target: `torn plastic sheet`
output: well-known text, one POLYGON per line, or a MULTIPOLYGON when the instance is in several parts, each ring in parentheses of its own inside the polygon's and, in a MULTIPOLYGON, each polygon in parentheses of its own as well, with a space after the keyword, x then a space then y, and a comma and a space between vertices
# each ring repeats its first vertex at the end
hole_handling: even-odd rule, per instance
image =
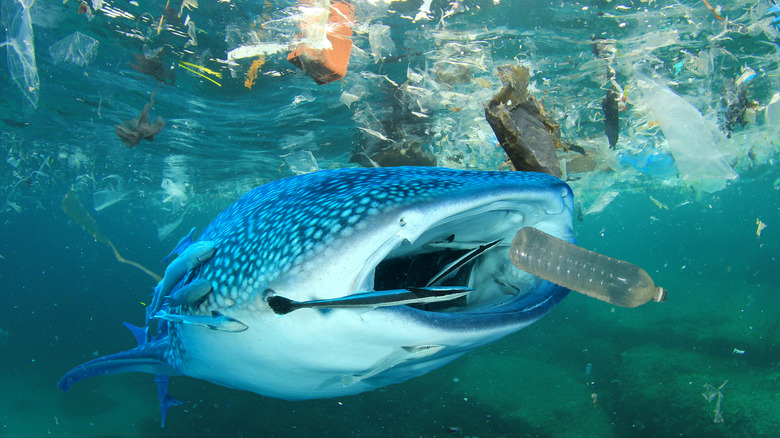
POLYGON ((132 192, 128 190, 124 190, 122 179, 118 174, 113 174, 102 178, 101 183, 103 185, 102 190, 95 191, 93 194, 93 207, 95 211, 100 211, 113 205, 121 201, 132 192))
POLYGON ((611 190, 602 193, 585 212, 584 214, 587 215, 599 213, 603 211, 619 194, 618 191, 611 190))
POLYGON ((128 195, 132 192, 128 191, 124 191, 105 190, 94 192, 93 197, 93 206, 96 211, 100 211, 117 203, 124 199, 128 195))
POLYGON ((180 215, 177 219, 172 222, 159 227, 158 228, 158 240, 162 241, 172 233, 182 222, 186 213, 186 209, 185 212, 180 215))
POLYGON ((162 202, 165 203, 172 202, 177 203, 182 206, 186 205, 188 198, 187 194, 186 194, 182 185, 178 184, 170 179, 164 178, 161 183, 161 188, 163 189, 167 196, 162 202))
POLYGON ((281 156, 292 172, 298 175, 318 171, 319 167, 317 161, 312 153, 307 150, 300 150, 281 156))
POLYGON ((352 104, 361 99, 366 93, 366 88, 361 85, 353 85, 350 89, 343 92, 340 97, 340 102, 344 104, 348 107, 351 107, 352 104))
POLYGON ((189 203, 189 197, 187 193, 189 184, 188 167, 188 157, 181 155, 170 155, 164 159, 164 165, 162 174, 163 178, 161 183, 161 187, 166 195, 162 202, 165 203, 172 203, 173 206, 184 207, 189 203))

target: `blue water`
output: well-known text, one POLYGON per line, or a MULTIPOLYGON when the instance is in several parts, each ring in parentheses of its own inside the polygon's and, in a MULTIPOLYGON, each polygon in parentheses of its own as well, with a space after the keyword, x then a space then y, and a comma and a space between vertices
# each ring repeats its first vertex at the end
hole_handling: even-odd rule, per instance
MULTIPOLYGON (((90 22, 72 1, 37 0, 31 10, 39 87, 36 107, 31 106, 8 72, 6 48, 0 48, 0 153, 0 394, 0 436, 148 437, 159 436, 291 436, 774 437, 780 429, 780 265, 780 172, 777 168, 777 128, 764 108, 779 89, 775 40, 768 1, 724 5, 719 15, 751 29, 744 34, 729 31, 702 2, 469 2, 441 21, 451 4, 434 0, 430 20, 412 22, 420 2, 374 6, 356 3, 362 23, 390 25, 396 57, 375 63, 366 31, 356 32, 355 46, 367 52, 343 81, 320 87, 286 62, 285 53, 269 54, 252 91, 242 86, 250 60, 240 60, 234 78, 225 62, 227 52, 250 40, 251 23, 286 17, 291 3, 204 2, 189 14, 198 27, 198 46, 185 48, 181 22, 157 36, 154 30, 165 2, 109 4, 133 13, 135 21, 98 12, 90 22), (170 392, 185 404, 169 411, 166 428, 160 429, 156 387, 147 375, 125 374, 84 380, 63 395, 55 384, 66 370, 93 357, 131 348, 135 341, 120 322, 140 323, 154 282, 140 270, 117 262, 111 250, 78 227, 59 206, 71 187, 123 256, 162 274, 162 259, 191 226, 202 230, 216 214, 253 186, 293 174, 286 153, 311 151, 319 169, 348 166, 352 153, 414 141, 435 155, 439 166, 479 169, 496 169, 504 158, 484 122, 482 104, 500 88, 494 66, 521 61, 532 67, 535 93, 562 128, 564 138, 582 146, 598 166, 586 174, 570 175, 578 207, 585 212, 605 191, 619 192, 605 208, 574 223, 579 245, 639 265, 670 292, 668 301, 625 310, 574 293, 549 315, 528 328, 417 379, 358 396, 289 403, 186 378, 173 378, 170 392), (639 82, 628 67, 640 59, 650 59, 660 80, 721 129, 726 111, 719 100, 747 65, 757 72, 747 89, 758 110, 756 120, 735 128, 728 142, 736 151, 729 163, 740 176, 713 191, 674 176, 666 161, 658 173, 635 163, 620 166, 606 150, 601 111, 605 63, 597 64, 590 47, 592 34, 617 40, 617 81, 628 89, 628 108, 621 112, 620 149, 645 157, 651 149, 672 157, 669 146, 645 108, 639 82), (145 45, 164 48, 164 62, 175 66, 181 60, 222 72, 221 88, 176 66, 176 86, 163 85, 127 66, 145 45), (167 126, 153 139, 127 150, 115 135, 113 125, 137 117, 156 89, 152 119, 162 116, 167 126), (101 41, 97 56, 86 66, 54 61, 48 47, 77 30, 101 41), (470 82, 446 86, 433 80, 436 61, 457 59, 470 64, 470 82), (95 191, 128 192, 123 199, 96 212, 95 191), (713 422, 716 400, 706 401, 704 384, 719 387, 722 383, 721 423, 713 422), (359 85, 368 93, 350 107, 338 101, 343 93, 359 85), (472 55, 447 55, 442 48, 453 41, 468 47, 472 55), (711 54, 711 67, 696 69, 695 56, 711 54), (176 197, 160 186, 166 178, 182 190, 176 197), (159 228, 182 219, 171 235, 160 237, 159 228), (384 142, 364 129, 376 130, 393 141, 384 142), (758 219, 767 226, 758 234, 758 219)), ((20 8, 14 0, 0 0, 4 22, 20 8)), ((266 31, 260 40, 285 42, 286 33, 266 31)))

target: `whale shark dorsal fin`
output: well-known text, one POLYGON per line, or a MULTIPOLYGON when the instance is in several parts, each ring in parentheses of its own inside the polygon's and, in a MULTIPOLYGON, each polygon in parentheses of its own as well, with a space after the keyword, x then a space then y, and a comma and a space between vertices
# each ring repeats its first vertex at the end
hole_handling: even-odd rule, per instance
POLYGON ((129 329, 134 336, 139 346, 144 345, 147 341, 146 328, 136 326, 127 322, 123 322, 123 325, 129 329))
POLYGON ((186 236, 181 239, 171 253, 164 258, 163 261, 164 264, 168 264, 174 257, 180 255, 185 249, 191 245, 194 241, 192 237, 197 227, 193 227, 186 236))

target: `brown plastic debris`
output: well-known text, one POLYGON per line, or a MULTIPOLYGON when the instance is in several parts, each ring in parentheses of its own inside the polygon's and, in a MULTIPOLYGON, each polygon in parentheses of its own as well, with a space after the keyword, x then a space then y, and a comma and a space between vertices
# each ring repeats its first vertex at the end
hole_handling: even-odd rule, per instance
POLYGON ((618 102, 619 94, 615 91, 614 87, 607 90, 605 99, 602 102, 602 107, 605 119, 604 122, 604 130, 609 142, 610 149, 615 149, 619 136, 619 107, 618 102))
POLYGON ((175 81, 175 74, 173 69, 165 66, 159 58, 159 52, 149 57, 144 54, 135 54, 135 63, 128 64, 134 69, 139 72, 150 76, 167 85, 174 85, 175 81))
POLYGON ((331 11, 329 17, 329 29, 327 37, 333 48, 321 50, 314 49, 303 43, 299 45, 289 54, 287 60, 313 78, 317 84, 324 85, 342 79, 346 74, 352 47, 351 37, 352 33, 351 25, 354 19, 354 6, 341 2, 334 2, 331 6, 331 11))
POLYGON ((158 116, 156 123, 149 123, 149 112, 154 103, 155 91, 150 98, 150 102, 146 104, 138 118, 122 122, 120 125, 115 125, 115 131, 117 135, 128 148, 132 148, 144 139, 152 141, 155 135, 159 133, 164 128, 165 124, 162 117, 158 116))
POLYGON ((504 85, 501 91, 495 95, 485 107, 485 115, 499 142, 506 152, 515 170, 543 172, 562 178, 562 171, 554 149, 561 146, 559 125, 547 116, 543 106, 528 91, 530 72, 526 67, 514 65, 498 66, 498 75, 504 85))
POLYGON ((470 66, 466 63, 449 61, 441 61, 436 64, 435 76, 437 81, 443 84, 452 86, 458 84, 470 83, 472 80, 472 74, 470 66))

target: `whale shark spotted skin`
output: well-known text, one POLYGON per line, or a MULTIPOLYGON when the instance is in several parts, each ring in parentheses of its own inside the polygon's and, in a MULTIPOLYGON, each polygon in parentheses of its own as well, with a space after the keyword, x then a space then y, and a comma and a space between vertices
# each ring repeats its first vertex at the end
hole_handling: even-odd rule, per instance
POLYGON ((133 349, 93 360, 70 370, 58 384, 65 391, 75 382, 91 376, 134 371, 156 374, 163 408, 167 376, 184 375, 268 396, 291 400, 333 397, 359 393, 418 376, 443 365, 472 350, 525 327, 546 314, 570 291, 516 269, 510 262, 508 248, 515 233, 522 227, 532 227, 574 243, 572 228, 573 194, 560 179, 540 173, 467 171, 438 168, 385 168, 328 170, 278 180, 252 190, 217 216, 197 240, 214 243, 215 253, 188 271, 162 282, 176 284, 170 295, 193 280, 211 282, 211 291, 188 304, 170 306, 164 299, 157 335, 133 349), (466 291, 445 302, 390 301, 377 306, 337 306, 351 295, 383 291, 379 299, 394 300, 394 291, 445 290, 466 291), (330 308, 303 308, 277 316, 264 299, 267 291, 298 303, 329 300, 330 308), (452 266, 479 248, 478 254, 455 272, 452 266), (216 330, 227 320, 245 330, 216 330))

